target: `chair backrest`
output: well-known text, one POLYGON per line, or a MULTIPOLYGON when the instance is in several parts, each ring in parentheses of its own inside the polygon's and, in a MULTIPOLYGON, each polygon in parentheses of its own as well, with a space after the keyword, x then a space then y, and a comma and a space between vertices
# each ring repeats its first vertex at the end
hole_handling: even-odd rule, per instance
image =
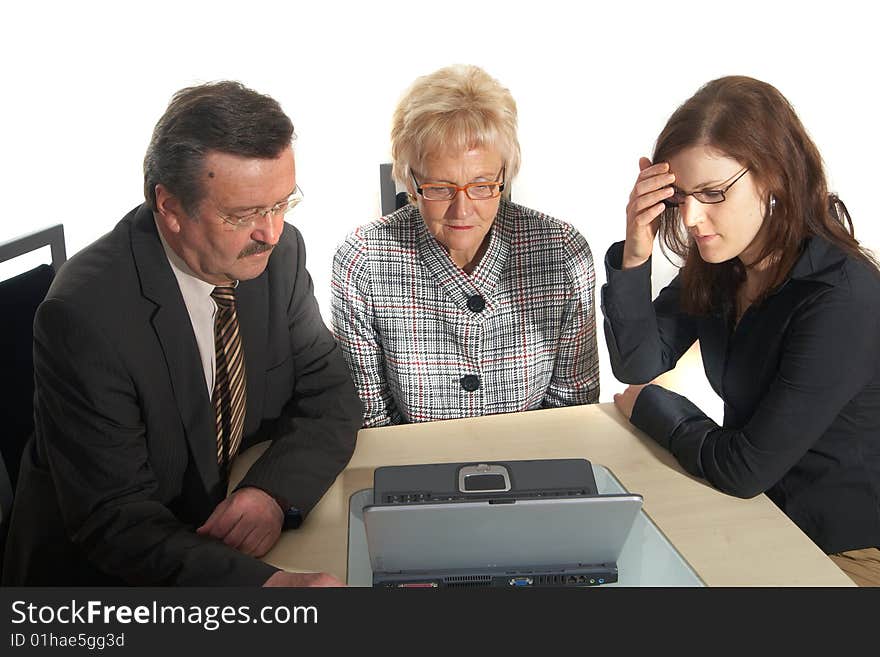
POLYGON ((381 206, 382 215, 385 216, 406 205, 408 201, 406 191, 397 191, 396 184, 392 177, 392 163, 382 163, 380 166, 380 184, 381 206))
POLYGON ((0 369, 0 396, 3 400, 0 410, 0 523, 0 571, 2 571, 3 556, 22 455, 26 444, 34 429, 33 403, 34 391, 33 358, 33 323, 37 308, 44 299, 56 272, 66 260, 63 226, 59 224, 0 244, 0 264, 28 254, 46 246, 50 247, 52 265, 42 264, 11 278, 0 281, 0 369))
MULTIPOLYGON (((21 256, 46 246, 50 246, 52 265, 43 264, 21 274, 0 282, 0 344, 4 345, 0 353, 0 392, 4 401, 0 409, 0 456, 5 464, 12 491, 16 486, 20 462, 25 443, 33 431, 33 320, 37 308, 44 298, 57 270, 66 259, 63 226, 56 226, 0 244, 0 263, 21 256)), ((3 512, 0 516, 4 523, 8 512, 7 501, 0 500, 3 512)))
MULTIPOLYGON (((8 518, 10 513, 13 496, 13 492, 10 479, 1 453, 0 455, 0 527, 5 529, 8 525, 8 518)), ((0 536, 0 555, 2 555, 2 548, 4 536, 0 536)))

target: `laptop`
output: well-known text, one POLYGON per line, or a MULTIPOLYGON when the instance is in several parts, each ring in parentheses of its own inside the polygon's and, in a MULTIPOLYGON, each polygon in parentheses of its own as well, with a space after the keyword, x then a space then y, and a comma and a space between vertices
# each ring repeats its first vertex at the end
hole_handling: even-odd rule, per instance
POLYGON ((446 463, 388 466, 379 467, 375 470, 373 487, 375 504, 415 504, 428 502, 449 501, 520 499, 550 497, 592 496, 598 493, 591 463, 582 457, 560 459, 518 460, 477 463, 446 463))
MULTIPOLYGON (((576 486, 571 496, 555 493, 549 497, 530 487, 523 497, 518 497, 509 477, 502 481, 500 467, 509 473, 536 472, 548 466, 537 462, 505 462, 495 463, 431 465, 424 468, 457 473, 460 494, 470 488, 476 497, 457 496, 451 501, 438 494, 419 499, 418 494, 383 502, 388 492, 375 491, 379 503, 365 506, 363 515, 374 586, 387 588, 564 587, 594 586, 618 581, 617 561, 644 500, 637 494, 598 495, 576 486)), ((415 481, 413 469, 424 466, 394 466, 405 469, 405 477, 391 477, 398 481, 415 481)), ((388 473, 377 473, 377 482, 389 480, 388 473)))

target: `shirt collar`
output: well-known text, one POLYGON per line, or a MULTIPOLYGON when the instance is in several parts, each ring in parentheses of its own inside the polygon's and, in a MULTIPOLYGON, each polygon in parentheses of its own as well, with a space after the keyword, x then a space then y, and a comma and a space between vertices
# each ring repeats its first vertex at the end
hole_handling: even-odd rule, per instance
MULTIPOLYGON (((156 228, 165 253, 180 288, 185 303, 189 306, 191 301, 197 301, 210 296, 216 286, 201 279, 195 275, 185 262, 168 244, 156 220, 156 228)), ((237 287, 239 281, 235 281, 232 287, 237 287)))

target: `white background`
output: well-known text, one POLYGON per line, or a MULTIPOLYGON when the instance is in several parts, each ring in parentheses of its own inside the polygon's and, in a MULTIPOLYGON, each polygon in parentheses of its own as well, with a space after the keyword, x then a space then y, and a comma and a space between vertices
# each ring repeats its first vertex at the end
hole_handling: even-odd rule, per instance
MULTIPOLYGON (((849 206, 860 241, 880 252, 875 162, 880 146, 877 127, 878 23, 867 2, 797 3, 744 0, 723 2, 506 2, 491 0, 408 2, 186 2, 11 2, 4 8, 0 44, 3 92, 0 107, 2 211, 0 242, 58 222, 64 223, 69 256, 109 230, 142 196, 142 159, 154 125, 177 88, 214 79, 236 79, 279 100, 296 125, 297 178, 307 197, 290 218, 304 232, 318 301, 329 322, 329 275, 333 250, 351 229, 379 215, 378 163, 389 160, 389 124, 396 101, 415 77, 456 62, 481 65, 510 89, 519 107, 523 167, 513 186, 513 200, 571 222, 588 238, 596 261, 597 289, 605 281, 602 260, 607 246, 623 237, 624 209, 641 154, 650 155, 654 140, 671 112, 704 82, 723 75, 746 74, 772 83, 790 100, 824 156, 831 185, 849 206)), ((598 314, 603 402, 623 388, 611 375, 598 314)), ((715 417, 719 408, 691 374, 682 386, 715 417)), ((655 259, 655 289, 670 279, 674 270, 655 259)))

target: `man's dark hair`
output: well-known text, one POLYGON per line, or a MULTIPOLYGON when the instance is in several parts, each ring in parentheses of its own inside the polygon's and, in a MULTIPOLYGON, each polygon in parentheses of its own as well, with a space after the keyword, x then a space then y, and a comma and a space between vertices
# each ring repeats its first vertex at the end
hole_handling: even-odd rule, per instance
POLYGON ((180 200, 184 210, 190 215, 194 214, 204 194, 202 180, 204 158, 211 150, 245 157, 273 159, 279 156, 295 137, 293 125, 276 100, 256 92, 235 81, 221 81, 185 88, 175 93, 165 112, 156 125, 144 161, 144 190, 146 202, 157 211, 155 188, 160 182, 180 200))

